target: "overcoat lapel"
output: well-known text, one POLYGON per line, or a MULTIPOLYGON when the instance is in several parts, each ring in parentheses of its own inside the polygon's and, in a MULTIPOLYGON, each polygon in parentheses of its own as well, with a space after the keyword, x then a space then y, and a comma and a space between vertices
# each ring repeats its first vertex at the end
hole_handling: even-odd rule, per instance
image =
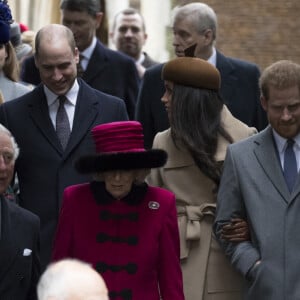
POLYGON ((35 89, 35 94, 32 98, 32 102, 28 106, 30 115, 33 121, 42 133, 45 138, 61 155, 63 150, 58 139, 54 128, 50 118, 49 113, 46 97, 43 90, 43 86, 41 85, 35 89))
POLYGON ((300 173, 298 173, 298 177, 297 177, 294 189, 291 195, 291 202, 299 195, 300 191, 300 173))
POLYGON ((95 48, 89 61, 87 68, 82 77, 83 80, 88 83, 95 77, 99 77, 99 73, 103 73, 108 64, 108 60, 106 54, 105 55, 106 50, 102 44, 101 44, 98 40, 95 48), (95 68, 95 65, 97 65, 97 68, 95 68))
POLYGON ((18 239, 18 236, 16 234, 15 226, 18 226, 18 224, 12 224, 11 215, 8 205, 5 200, 1 195, 0 199, 2 216, 1 214, 1 228, 0 251, 0 282, 4 281, 4 277, 5 277, 9 268, 13 263, 17 256, 18 250, 15 243, 15 239, 18 239))
POLYGON ((85 136, 86 134, 90 134, 90 130, 94 123, 96 117, 97 117, 99 109, 98 106, 100 105, 98 100, 93 93, 87 93, 86 85, 83 80, 79 80, 80 87, 77 99, 76 107, 74 117, 73 126, 69 141, 67 146, 63 155, 64 157, 68 157, 69 153, 76 147, 85 136))
POLYGON ((254 142, 256 145, 254 148, 254 152, 260 165, 264 171, 266 175, 270 180, 278 192, 282 197, 284 201, 288 203, 291 198, 291 196, 285 181, 280 163, 275 147, 272 134, 272 130, 269 125, 266 129, 259 134, 257 138, 254 142))
MULTIPOLYGON (((237 85, 237 81, 238 79, 234 74, 234 66, 228 61, 224 55, 217 51, 216 66, 220 73, 222 80, 221 85, 221 89, 220 91, 223 97, 221 98, 226 99, 233 99, 233 95, 232 94, 235 89, 231 88, 237 85)), ((224 104, 228 105, 228 102, 224 104)))

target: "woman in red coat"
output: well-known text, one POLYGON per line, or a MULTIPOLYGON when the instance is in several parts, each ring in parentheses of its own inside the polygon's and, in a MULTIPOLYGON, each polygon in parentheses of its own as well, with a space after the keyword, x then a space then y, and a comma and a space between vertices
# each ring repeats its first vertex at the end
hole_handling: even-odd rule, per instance
POLYGON ((97 154, 79 158, 75 166, 80 173, 92 173, 96 177, 94 182, 71 186, 65 189, 53 252, 53 259, 57 260, 68 257, 76 258, 89 263, 102 275, 108 287, 110 299, 139 300, 180 300, 184 299, 179 258, 179 238, 174 194, 161 188, 149 186, 143 181, 151 168, 160 167, 166 162, 167 154, 162 150, 145 150, 141 124, 134 121, 125 121, 98 125, 92 129, 92 134, 96 147, 97 154))

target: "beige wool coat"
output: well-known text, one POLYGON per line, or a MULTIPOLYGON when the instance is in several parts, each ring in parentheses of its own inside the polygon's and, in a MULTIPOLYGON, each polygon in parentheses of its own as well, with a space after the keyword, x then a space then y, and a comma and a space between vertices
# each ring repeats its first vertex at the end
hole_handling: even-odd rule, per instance
MULTIPOLYGON (((212 192, 216 185, 210 179, 199 170, 191 156, 184 147, 177 148, 172 141, 170 129, 157 134, 154 139, 153 148, 164 149, 168 154, 168 160, 164 167, 157 169, 152 169, 147 181, 151 185, 162 187, 172 191, 176 196, 178 218, 180 237, 181 263, 183 274, 185 300, 237 300, 241 299, 241 292, 243 281, 242 277, 234 271, 224 254, 217 243, 212 232, 216 200, 216 195, 212 192)), ((221 120, 224 126, 235 142, 253 135, 257 132, 255 128, 251 128, 233 117, 225 105, 224 106, 221 115, 221 120)), ((228 143, 224 138, 220 136, 215 157, 217 161, 223 162, 224 160, 228 143)))

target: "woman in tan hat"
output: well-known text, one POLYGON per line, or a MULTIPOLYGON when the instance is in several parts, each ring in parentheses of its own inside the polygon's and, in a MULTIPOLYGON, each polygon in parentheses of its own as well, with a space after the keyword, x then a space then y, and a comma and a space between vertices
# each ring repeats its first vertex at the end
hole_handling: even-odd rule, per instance
POLYGON ((96 146, 96 154, 81 157, 75 165, 79 173, 94 174, 95 178, 94 182, 68 187, 65 191, 53 251, 53 259, 58 260, 69 257, 76 258, 89 263, 102 275, 108 287, 110 299, 141 300, 157 300, 161 298, 165 300, 184 300, 179 255, 179 237, 174 194, 160 188, 148 186, 144 181, 151 168, 161 167, 165 163, 167 156, 164 150, 145 150, 141 123, 133 121, 123 121, 104 124, 96 126, 91 132, 96 146))
MULTIPOLYGON (((148 180, 149 184, 165 188, 173 192, 176 198, 180 237, 181 264, 183 275, 185 300, 234 300, 241 299, 242 278, 233 269, 212 234, 212 228, 216 206, 216 196, 227 145, 257 133, 255 128, 250 128, 232 116, 228 109, 223 103, 219 93, 221 83, 219 71, 208 62, 198 58, 182 57, 166 63, 162 72, 162 77, 165 82, 165 93, 161 99, 168 113, 171 128, 163 132, 157 134, 152 147, 165 150, 168 154, 167 163, 161 168, 152 170, 148 180)), ((238 240, 248 239, 247 225, 240 219, 234 219, 232 225, 232 229, 224 233, 228 237, 238 240)))

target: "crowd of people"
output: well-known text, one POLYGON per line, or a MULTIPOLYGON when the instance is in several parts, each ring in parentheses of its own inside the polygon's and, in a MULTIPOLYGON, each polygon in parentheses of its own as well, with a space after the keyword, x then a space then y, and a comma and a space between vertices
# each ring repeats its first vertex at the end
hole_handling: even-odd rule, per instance
POLYGON ((286 60, 277 61, 261 72, 256 64, 225 56, 216 48, 217 18, 213 8, 204 3, 196 2, 175 7, 172 13, 172 44, 176 58, 163 63, 157 62, 143 49, 147 39, 145 21, 139 11, 130 7, 115 14, 110 35, 116 50, 109 49, 96 36, 96 31, 101 25, 103 14, 99 0, 64 0, 60 2, 61 24, 47 24, 36 32, 34 43, 24 45, 21 36, 21 24, 14 21, 7 0, 0 1, 0 300, 92 300, 96 299, 153 300, 276 300, 300 298, 298 219, 300 186, 300 64, 286 60))

